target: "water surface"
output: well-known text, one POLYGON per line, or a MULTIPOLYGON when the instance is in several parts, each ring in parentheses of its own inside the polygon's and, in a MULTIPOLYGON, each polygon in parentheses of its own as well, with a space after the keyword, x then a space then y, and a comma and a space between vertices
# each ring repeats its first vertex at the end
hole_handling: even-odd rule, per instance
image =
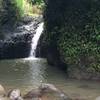
POLYGON ((66 74, 64 73, 60 70, 53 66, 49 66, 46 61, 45 59, 27 58, 26 59, 22 59, 8 60, 1 60, 0 63, 0 83, 4 86, 6 90, 8 90, 12 88, 19 88, 24 94, 27 90, 28 91, 37 87, 42 83, 51 83, 55 85, 62 90, 67 94, 70 96, 74 97, 75 96, 80 96, 87 99, 88 100, 96 100, 94 99, 98 96, 100 96, 100 83, 95 81, 89 81, 75 80, 67 79, 66 74))

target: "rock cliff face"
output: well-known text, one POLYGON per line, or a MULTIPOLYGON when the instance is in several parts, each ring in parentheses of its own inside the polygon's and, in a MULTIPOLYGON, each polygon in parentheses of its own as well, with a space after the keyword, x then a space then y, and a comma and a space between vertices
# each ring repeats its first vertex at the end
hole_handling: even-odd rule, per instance
POLYGON ((20 10, 18 13, 19 8, 18 8, 15 0, 11 1, 13 0, 1 0, 0 3, 0 25, 8 24, 12 25, 15 24, 15 23, 20 16, 20 10))
POLYGON ((8 29, 7 31, 6 28, 4 28, 3 33, 5 33, 5 35, 4 39, 1 39, 0 42, 0 59, 6 59, 19 58, 23 58, 28 57, 30 52, 31 46, 32 37, 34 36, 36 28, 38 27, 38 25, 42 20, 42 18, 40 17, 36 18, 32 18, 32 17, 27 16, 23 18, 22 19, 12 31, 8 29))
POLYGON ((88 79, 100 79, 100 45, 99 47, 100 39, 100 34, 99 36, 100 29, 99 25, 100 19, 99 20, 100 14, 100 1, 98 0, 53 0, 48 0, 46 4, 47 4, 46 7, 44 14, 45 28, 45 32, 42 37, 41 39, 40 46, 43 48, 42 51, 46 52, 46 55, 49 63, 55 65, 55 64, 59 65, 59 62, 62 62, 69 66, 66 67, 69 77, 81 79, 81 78, 88 79))
POLYGON ((16 1, 14 0, 0 0, 0 39, 4 38, 4 36, 6 33, 2 33, 2 29, 3 31, 5 28, 6 32, 9 32, 6 30, 8 30, 12 31, 15 26, 17 21, 21 18, 21 12, 20 14, 21 9, 17 7, 16 1))
POLYGON ((28 35, 23 35, 24 38, 20 37, 22 36, 17 37, 13 37, 13 39, 9 40, 1 41, 0 46, 0 59, 6 59, 17 58, 21 58, 28 57, 30 49, 30 45, 31 41, 30 42, 31 38, 30 40, 31 37, 27 34, 28 35))

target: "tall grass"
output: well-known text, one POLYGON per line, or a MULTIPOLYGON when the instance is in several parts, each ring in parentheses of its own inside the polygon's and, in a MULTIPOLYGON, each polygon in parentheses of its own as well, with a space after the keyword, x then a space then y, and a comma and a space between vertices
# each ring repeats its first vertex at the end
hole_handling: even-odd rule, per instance
POLYGON ((18 10, 21 16, 25 15, 24 14, 24 0, 15 0, 16 4, 18 8, 18 10))
POLYGON ((24 14, 29 15, 31 15, 33 12, 32 13, 33 9, 32 4, 29 3, 28 0, 23 0, 24 13, 24 14))
POLYGON ((32 4, 34 3, 27 1, 29 0, 23 0, 24 11, 24 15, 25 14, 33 16, 36 16, 42 13, 42 11, 41 6, 43 5, 36 4, 32 4))
POLYGON ((19 8, 19 14, 20 12, 21 16, 28 15, 32 15, 32 16, 36 15, 41 14, 42 11, 40 5, 39 7, 40 4, 35 3, 37 4, 33 5, 32 2, 31 3, 27 0, 15 0, 18 8, 19 8))

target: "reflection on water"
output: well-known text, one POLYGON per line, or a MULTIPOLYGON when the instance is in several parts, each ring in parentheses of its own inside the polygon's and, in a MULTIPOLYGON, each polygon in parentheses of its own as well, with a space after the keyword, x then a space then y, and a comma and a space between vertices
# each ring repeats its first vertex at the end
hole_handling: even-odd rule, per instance
POLYGON ((19 88, 24 92, 29 90, 35 88, 41 84, 42 82, 51 83, 55 85, 61 89, 69 95, 74 96, 81 96, 89 98, 87 99, 89 100, 93 100, 98 96, 100 96, 100 86, 99 82, 83 81, 71 80, 67 79, 66 74, 61 71, 58 69, 52 66, 48 66, 48 65, 45 59, 30 58, 26 59, 28 58, 24 59, 10 60, 4 60, 0 61, 0 83, 4 85, 7 88, 5 89, 14 88, 19 88))
MULTIPOLYGON (((45 72, 45 68, 43 64, 41 65, 42 64, 38 62, 40 62, 39 59, 37 63, 37 61, 29 61, 28 66, 29 66, 29 70, 28 73, 30 78, 29 82, 30 81, 29 83, 31 83, 35 85, 36 87, 38 84, 38 87, 43 80, 44 82, 44 77, 43 76, 45 72), (36 63, 36 64, 35 65, 35 63, 36 63), (29 75, 29 73, 30 73, 30 74, 29 75)), ((26 77, 27 77, 27 76, 26 75, 26 77)))
POLYGON ((37 59, 34 58, 33 60, 31 59, 24 59, 12 60, 8 60, 0 61, 0 81, 6 84, 14 86, 14 85, 17 86, 25 86, 30 85, 28 86, 34 85, 36 87, 37 85, 41 85, 40 84, 44 79, 43 75, 44 75, 45 70, 46 66, 45 68, 45 62, 46 64, 45 60, 37 59))

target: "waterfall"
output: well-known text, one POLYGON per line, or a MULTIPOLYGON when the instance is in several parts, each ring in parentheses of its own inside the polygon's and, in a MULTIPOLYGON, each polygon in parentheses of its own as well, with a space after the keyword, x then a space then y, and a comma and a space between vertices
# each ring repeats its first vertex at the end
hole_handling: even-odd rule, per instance
POLYGON ((32 39, 31 48, 29 57, 35 57, 36 55, 36 50, 38 42, 39 39, 43 31, 43 29, 44 23, 42 21, 42 24, 41 22, 36 30, 36 33, 34 35, 32 39))

